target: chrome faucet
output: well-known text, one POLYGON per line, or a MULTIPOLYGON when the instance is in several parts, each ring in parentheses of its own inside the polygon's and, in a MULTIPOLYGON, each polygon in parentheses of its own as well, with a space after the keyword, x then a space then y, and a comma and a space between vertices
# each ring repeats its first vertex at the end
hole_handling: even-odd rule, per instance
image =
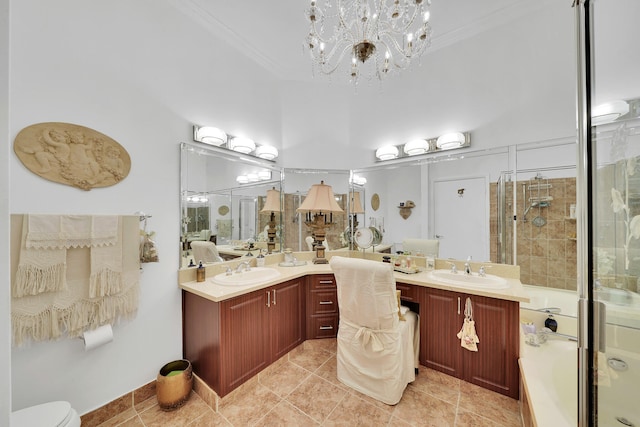
POLYGON ((576 336, 565 334, 560 333, 551 331, 550 329, 545 327, 538 331, 537 335, 539 343, 543 343, 550 339, 555 338, 560 339, 564 339, 577 342, 578 340, 576 336))
POLYGON ((451 273, 458 273, 457 268, 455 264, 451 262, 448 263, 451 265, 451 273))
POLYGON ((464 265, 464 271, 466 275, 471 275, 472 271, 471 269, 470 262, 472 258, 471 256, 468 256, 467 260, 464 265))
POLYGON ((485 277, 486 275, 485 266, 481 266, 479 269, 478 274, 480 277, 485 277))
POLYGON ((250 263, 248 261, 244 261, 239 264, 238 265, 236 269, 236 273, 242 272, 242 271, 244 267, 245 271, 250 271, 251 269, 250 263))

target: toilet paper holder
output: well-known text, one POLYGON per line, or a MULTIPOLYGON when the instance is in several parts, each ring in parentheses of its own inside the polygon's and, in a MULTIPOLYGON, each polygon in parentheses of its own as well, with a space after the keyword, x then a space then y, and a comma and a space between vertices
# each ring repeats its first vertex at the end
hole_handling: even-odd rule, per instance
POLYGON ((84 332, 80 338, 83 342, 85 351, 89 351, 113 341, 113 330, 111 324, 107 324, 98 327, 92 330, 88 330, 84 332))

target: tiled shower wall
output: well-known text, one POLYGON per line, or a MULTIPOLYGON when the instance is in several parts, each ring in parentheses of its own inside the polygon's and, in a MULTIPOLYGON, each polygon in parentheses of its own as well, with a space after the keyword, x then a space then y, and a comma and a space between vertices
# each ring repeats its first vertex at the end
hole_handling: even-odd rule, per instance
MULTIPOLYGON (((573 290, 577 289, 576 220, 569 217, 571 204, 576 204, 576 178, 558 178, 540 181, 550 184, 549 195, 553 198, 548 207, 532 207, 524 218, 523 213, 529 201, 524 201, 523 186, 527 187, 532 183, 528 180, 516 181, 516 185, 517 225, 515 242, 517 249, 517 263, 520 267, 522 283, 546 287, 573 290), (537 216, 541 216, 547 222, 542 227, 535 226, 532 220, 537 216)), ((492 262, 497 262, 498 244, 497 210, 498 206, 497 193, 497 183, 491 183, 490 188, 490 238, 491 242, 490 253, 492 262)), ((513 209, 513 182, 507 182, 506 187, 507 200, 506 207, 508 220, 506 234, 508 239, 513 239, 513 224, 511 220, 513 209)), ((526 198, 532 197, 528 190, 526 198)), ((510 250, 511 244, 506 246, 510 250)))

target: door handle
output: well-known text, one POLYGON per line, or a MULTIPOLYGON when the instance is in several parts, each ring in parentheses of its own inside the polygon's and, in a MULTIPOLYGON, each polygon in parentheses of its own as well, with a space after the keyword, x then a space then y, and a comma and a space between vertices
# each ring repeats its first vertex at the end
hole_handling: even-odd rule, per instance
POLYGON ((333 326, 320 326, 319 329, 322 330, 332 330, 333 328, 333 326))
POLYGON ((276 297, 276 289, 273 289, 273 305, 275 306, 277 304, 276 297))
POLYGON ((461 299, 459 296, 457 300, 458 305, 457 310, 458 315, 462 314, 461 313, 461 299))
POLYGON ((322 305, 329 305, 333 304, 333 301, 320 301, 319 304, 322 305))
POLYGON ((267 296, 267 301, 266 306, 269 307, 271 306, 271 295, 269 291, 266 292, 267 296))

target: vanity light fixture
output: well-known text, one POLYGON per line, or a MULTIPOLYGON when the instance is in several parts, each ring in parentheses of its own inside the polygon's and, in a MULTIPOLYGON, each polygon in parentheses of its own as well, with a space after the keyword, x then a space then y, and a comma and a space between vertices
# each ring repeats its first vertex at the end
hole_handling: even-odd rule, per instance
POLYGON ((376 150, 376 157, 380 160, 389 160, 394 159, 398 157, 399 153, 398 147, 391 145, 387 145, 382 147, 381 147, 376 150))
POLYGON ((435 154, 442 151, 469 147, 471 144, 469 132, 453 132, 441 136, 437 138, 423 139, 417 139, 410 141, 403 145, 389 145, 376 149, 376 158, 381 161, 391 160, 406 157, 429 154, 435 154))
POLYGON ((592 116, 592 124, 597 125, 611 122, 628 113, 629 111, 629 103, 622 100, 617 100, 601 104, 593 108, 591 116, 592 116))
POLYGON ((227 134, 223 131, 214 127, 206 126, 204 127, 194 127, 195 139, 199 141, 210 145, 219 146, 223 145, 227 143, 227 134))
POLYGON ((229 149, 245 154, 248 154, 252 152, 256 149, 256 144, 252 139, 244 137, 234 137, 229 140, 228 145, 229 149))
POLYGON ((203 143, 245 154, 254 156, 269 161, 273 161, 278 157, 279 153, 278 149, 270 145, 258 144, 251 139, 246 137, 230 135, 215 127, 209 126, 201 126, 193 125, 193 137, 194 141, 203 143))
POLYGON ((366 184, 367 180, 366 178, 358 175, 354 174, 352 178, 352 182, 353 184, 362 186, 366 184))
POLYGON ((428 152, 430 148, 430 145, 428 141, 424 139, 415 139, 405 144, 403 149, 404 153, 410 156, 424 154, 428 152))
POLYGON ((332 219, 333 213, 342 213, 344 212, 337 203, 331 186, 325 184, 321 180, 321 184, 313 184, 301 205, 296 211, 299 213, 306 213, 306 218, 305 223, 312 231, 315 242, 314 245, 316 252, 316 256, 313 260, 313 264, 325 264, 329 262, 325 257, 325 248, 322 243, 325 239, 325 230, 328 225, 332 223, 332 219))
POLYGON ((465 143, 466 139, 464 134, 460 132, 453 132, 442 135, 437 139, 436 143, 436 147, 442 150, 446 150, 451 149, 458 148, 462 147, 465 143))
POLYGON ((261 145, 256 148, 256 156, 267 160, 274 160, 278 155, 278 151, 275 147, 267 145, 261 145))
POLYGON ((268 239, 267 246, 269 255, 271 254, 275 248, 275 238, 276 234, 275 221, 275 212, 281 212, 281 193, 273 187, 273 188, 267 191, 266 200, 264 205, 260 212, 261 213, 270 213, 270 219, 268 225, 269 227, 267 231, 268 239))
POLYGON ((263 181, 270 180, 272 175, 271 171, 267 170, 262 170, 257 173, 259 180, 263 181))

